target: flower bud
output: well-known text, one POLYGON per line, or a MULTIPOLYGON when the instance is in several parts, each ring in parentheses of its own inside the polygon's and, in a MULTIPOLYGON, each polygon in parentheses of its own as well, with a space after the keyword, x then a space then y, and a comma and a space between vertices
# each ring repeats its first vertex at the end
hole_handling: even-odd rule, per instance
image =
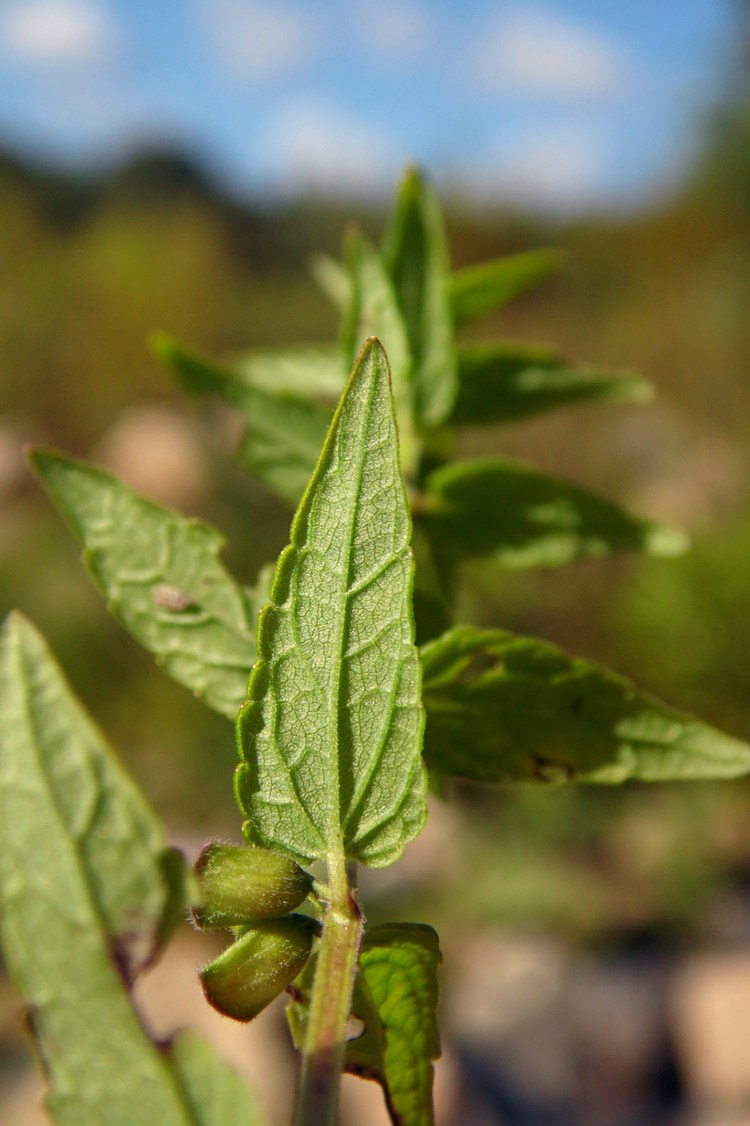
POLYGON ((312 889, 313 878, 290 858, 264 849, 242 846, 229 846, 213 842, 204 847, 195 865, 201 891, 201 904, 194 909, 193 914, 196 924, 203 929, 231 926, 284 915, 301 904, 312 889))
POLYGON ((225 1015, 239 1021, 250 1021, 290 984, 304 967, 310 955, 313 937, 319 929, 319 923, 307 916, 293 914, 277 919, 260 922, 251 927, 222 954, 202 970, 200 978, 206 998, 212 1006, 225 1015))

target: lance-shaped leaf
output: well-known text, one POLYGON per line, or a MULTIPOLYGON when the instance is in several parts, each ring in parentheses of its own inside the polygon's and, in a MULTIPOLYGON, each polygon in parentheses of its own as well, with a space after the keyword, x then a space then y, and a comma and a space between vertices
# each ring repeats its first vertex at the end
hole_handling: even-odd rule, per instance
POLYGON ((404 176, 400 186, 395 208, 383 238, 383 260, 393 282, 406 329, 414 368, 413 377, 417 417, 423 429, 431 429, 441 424, 450 413, 457 390, 456 361, 453 334, 453 319, 448 288, 449 253, 439 201, 433 189, 415 168, 404 176))
POLYGON ((113 614, 175 680, 185 685, 214 709, 234 719, 245 694, 247 676, 255 658, 255 611, 251 595, 233 580, 219 560, 224 538, 211 526, 163 508, 139 496, 105 470, 51 451, 37 450, 31 454, 32 463, 51 498, 84 549, 84 563, 113 614))
POLYGON ((554 350, 540 346, 518 344, 492 343, 463 347, 458 349, 459 390, 450 421, 455 424, 480 424, 525 418, 559 407, 592 401, 643 402, 652 397, 652 386, 632 372, 616 375, 586 367, 571 366, 554 350))
POLYGON ((138 972, 153 959, 187 905, 183 863, 178 854, 165 849, 158 821, 68 687, 38 632, 19 615, 12 615, 0 634, 0 885, 0 932, 7 966, 26 1004, 49 1086, 47 1105, 57 1126, 77 1126, 81 1123, 130 1123, 137 1103, 139 1121, 156 1126, 223 1126, 228 1120, 250 1126, 259 1121, 252 1099, 239 1078, 216 1057, 211 1048, 192 1037, 178 1036, 166 1051, 150 1042, 127 993, 138 972))
POLYGON ((508 256, 455 271, 450 276, 449 288, 452 311, 456 325, 460 325, 503 307, 516 297, 530 289, 551 272, 559 269, 565 260, 564 253, 554 249, 541 249, 508 256))
POLYGON ((425 817, 424 772, 420 754, 422 711, 419 700, 419 665, 414 647, 411 608, 412 560, 409 545, 410 521, 400 469, 387 362, 380 343, 372 339, 364 346, 335 415, 321 458, 292 525, 291 544, 280 556, 269 605, 262 611, 258 637, 258 658, 237 727, 242 761, 236 776, 236 791, 250 841, 287 852, 299 860, 348 857, 376 867, 392 862, 422 826, 425 817))
POLYGON ((630 681, 588 661, 571 657, 550 643, 499 631, 457 627, 422 649, 425 706, 428 714, 424 753, 430 769, 443 776, 460 776, 491 782, 525 780, 618 783, 628 780, 653 781, 733 778, 750 773, 750 746, 639 691, 630 681))
POLYGON ((232 369, 245 383, 277 395, 291 396, 307 400, 316 399, 337 402, 347 377, 346 365, 342 361, 340 349, 334 345, 309 345, 282 349, 255 349, 236 357, 232 369))
POLYGON ((397 421, 402 468, 408 480, 414 478, 417 471, 420 451, 414 431, 414 366, 406 329, 393 284, 387 274, 381 257, 358 231, 352 229, 347 238, 346 257, 351 279, 351 303, 344 321, 344 346, 349 363, 353 363, 356 357, 356 349, 364 336, 375 336, 381 341, 388 354, 397 421))
POLYGON ((637 550, 656 555, 673 555, 685 550, 687 540, 681 532, 660 524, 632 516, 615 504, 570 483, 551 478, 526 463, 509 459, 481 459, 453 463, 436 471, 428 478, 425 522, 436 543, 455 555, 490 556, 507 568, 563 565, 583 557, 601 557, 616 551, 637 550))
POLYGON ((264 1121, 255 1099, 240 1076, 218 1057, 211 1046, 192 1033, 181 1031, 170 1043, 169 1056, 172 1067, 191 1115, 190 1122, 200 1126, 261 1126, 264 1121))
POLYGON ((40 636, 17 614, 8 620, 0 637, 0 720, 3 732, 0 756, 0 879, 3 945, 8 968, 30 1010, 31 1023, 50 1085, 49 1108, 56 1123, 127 1122, 137 1094, 140 1117, 152 1122, 181 1123, 189 1120, 163 1057, 149 1041, 127 997, 126 983, 156 954, 167 916, 173 917, 174 890, 166 876, 162 838, 158 823, 70 692, 40 636))
POLYGON ((433 1061, 440 1053, 436 1014, 437 996, 437 966, 441 960, 437 934, 430 926, 404 923, 378 926, 366 934, 360 954, 360 973, 355 990, 353 1011, 365 1024, 363 1035, 347 1044, 346 1071, 379 1081, 382 1086, 391 1118, 395 1126, 431 1126, 434 1120, 432 1095, 433 1061))
POLYGON ((185 349, 164 335, 155 338, 152 345, 154 350, 179 379, 187 391, 194 395, 217 395, 240 410, 248 425, 238 455, 240 462, 281 498, 294 506, 298 503, 316 463, 317 457, 328 427, 330 411, 309 400, 274 393, 252 385, 233 371, 185 349))

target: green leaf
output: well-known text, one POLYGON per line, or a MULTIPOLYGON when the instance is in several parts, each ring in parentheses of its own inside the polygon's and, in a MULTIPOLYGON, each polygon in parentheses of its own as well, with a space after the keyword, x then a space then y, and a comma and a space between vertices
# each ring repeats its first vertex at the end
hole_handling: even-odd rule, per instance
POLYGON ((631 516, 615 504, 570 483, 550 478, 528 464, 508 459, 479 459, 453 463, 435 471, 428 479, 425 522, 436 544, 457 555, 490 556, 505 567, 559 566, 583 557, 601 557, 616 551, 637 550, 656 555, 674 555, 686 549, 685 535, 663 525, 631 516))
POLYGON ((350 279, 346 268, 339 262, 327 255, 318 253, 311 256, 309 263, 312 274, 315 280, 337 309, 344 311, 347 307, 351 298, 350 279))
POLYGON ((508 256, 455 271, 450 275, 449 288, 453 317, 456 325, 461 325, 503 307, 514 298, 531 289, 548 274, 558 269, 564 264, 565 255, 557 250, 547 248, 508 256))
POLYGON ((394 289, 379 254, 357 230, 351 230, 347 236, 346 257, 352 282, 351 295, 352 304, 347 313, 344 325, 344 345, 349 363, 353 363, 363 337, 374 336, 381 340, 389 358, 393 394, 397 419, 402 470, 409 480, 417 474, 420 452, 414 431, 414 408, 413 363, 405 326, 394 289))
MULTIPOLYGON (((417 417, 423 429, 436 428, 447 418, 453 405, 457 389, 456 361, 453 336, 453 320, 448 289, 449 254, 440 205, 436 193, 416 169, 411 169, 401 181, 395 209, 383 239, 383 259, 393 282, 404 321, 414 368, 413 375, 417 417)), ((389 341, 384 340, 390 356, 389 341)))
POLYGON ((251 596, 233 580, 218 559, 224 541, 217 529, 163 508, 137 495, 105 470, 51 451, 35 450, 30 459, 46 490, 84 549, 83 561, 114 615, 174 679, 188 687, 209 706, 233 719, 245 695, 247 676, 255 658, 254 627, 255 614, 251 596))
POLYGON ((356 986, 353 1012, 366 1024, 363 1036, 347 1044, 346 1071, 381 1082, 392 1121, 399 1126, 430 1126, 434 1122, 432 1101, 433 1061, 440 1055, 436 1015, 437 995, 437 966, 441 960, 437 935, 431 927, 417 924, 385 924, 366 933, 360 955, 361 973, 356 986))
POLYGON ((374 339, 364 346, 335 415, 318 465, 292 525, 291 544, 280 556, 269 605, 262 611, 258 637, 258 658, 237 726, 242 760, 236 779, 237 800, 248 821, 244 829, 249 841, 287 852, 300 861, 345 856, 373 866, 388 865, 420 830, 425 819, 424 774, 420 756, 422 712, 419 702, 419 675, 411 616, 412 557, 409 548, 410 520, 398 460, 397 441, 386 356, 374 339))
POLYGON ((569 366, 558 353, 545 347, 519 344, 495 343, 458 348, 459 391, 451 418, 453 424, 481 424, 525 418, 562 406, 598 400, 644 402, 652 398, 652 386, 640 377, 630 373, 615 375, 587 367, 569 366))
POLYGON ((50 1087, 48 1107, 57 1124, 131 1123, 136 1099, 139 1122, 158 1125, 191 1121, 162 1054, 151 1044, 128 998, 126 986, 155 954, 163 937, 165 916, 173 916, 175 892, 165 874, 163 841, 159 824, 71 693, 39 634, 19 615, 11 616, 0 635, 0 720, 3 736, 0 758, 0 886, 2 939, 8 968, 27 1005, 50 1087))
POLYGON ((597 665, 570 656, 549 643, 500 631, 459 627, 423 647, 423 688, 427 719, 424 754, 430 769, 443 776, 460 776, 490 782, 526 780, 619 783, 629 780, 656 781, 732 778, 750 773, 750 746, 642 693, 630 681, 597 665))
POLYGON ((171 1043, 169 1053, 172 1068, 192 1116, 192 1121, 201 1126, 261 1126, 263 1120, 255 1101, 246 1085, 234 1070, 217 1057, 213 1048, 192 1033, 180 1032, 171 1043))
POLYGON ((241 382, 276 395, 293 396, 304 400, 319 399, 336 403, 346 381, 347 372, 338 346, 310 345, 281 349, 257 349, 237 356, 231 370, 239 377, 241 382))
POLYGON ((160 335, 153 342, 154 350, 179 379, 187 391, 195 395, 218 395, 240 410, 248 425, 238 456, 242 464, 280 497, 292 505, 297 505, 313 470, 328 427, 330 411, 308 400, 273 393, 247 383, 234 372, 182 348, 169 338, 160 335))

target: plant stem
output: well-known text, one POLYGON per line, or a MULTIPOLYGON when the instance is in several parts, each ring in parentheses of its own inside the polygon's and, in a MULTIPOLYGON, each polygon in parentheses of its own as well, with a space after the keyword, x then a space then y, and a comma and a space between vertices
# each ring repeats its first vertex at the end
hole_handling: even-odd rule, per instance
POLYGON ((302 1067, 294 1117, 294 1126, 335 1126, 337 1119, 340 1079, 345 1057, 347 1024, 349 1019, 363 925, 363 920, 356 896, 356 870, 354 865, 347 866, 342 854, 329 862, 330 900, 324 919, 302 1056, 302 1067))

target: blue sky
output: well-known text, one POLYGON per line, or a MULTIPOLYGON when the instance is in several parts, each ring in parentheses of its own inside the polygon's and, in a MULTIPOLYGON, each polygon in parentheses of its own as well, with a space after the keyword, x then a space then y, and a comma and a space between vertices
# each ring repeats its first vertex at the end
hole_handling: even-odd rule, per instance
POLYGON ((180 143, 199 156, 238 193, 283 195, 310 188, 323 192, 388 193, 405 160, 418 159, 442 184, 479 200, 518 199, 540 208, 563 211, 630 204, 659 192, 675 180, 699 144, 701 118, 721 91, 730 64, 737 6, 734 0, 493 0, 169 0, 0 0, 0 141, 67 162, 113 160, 142 143, 180 143))

